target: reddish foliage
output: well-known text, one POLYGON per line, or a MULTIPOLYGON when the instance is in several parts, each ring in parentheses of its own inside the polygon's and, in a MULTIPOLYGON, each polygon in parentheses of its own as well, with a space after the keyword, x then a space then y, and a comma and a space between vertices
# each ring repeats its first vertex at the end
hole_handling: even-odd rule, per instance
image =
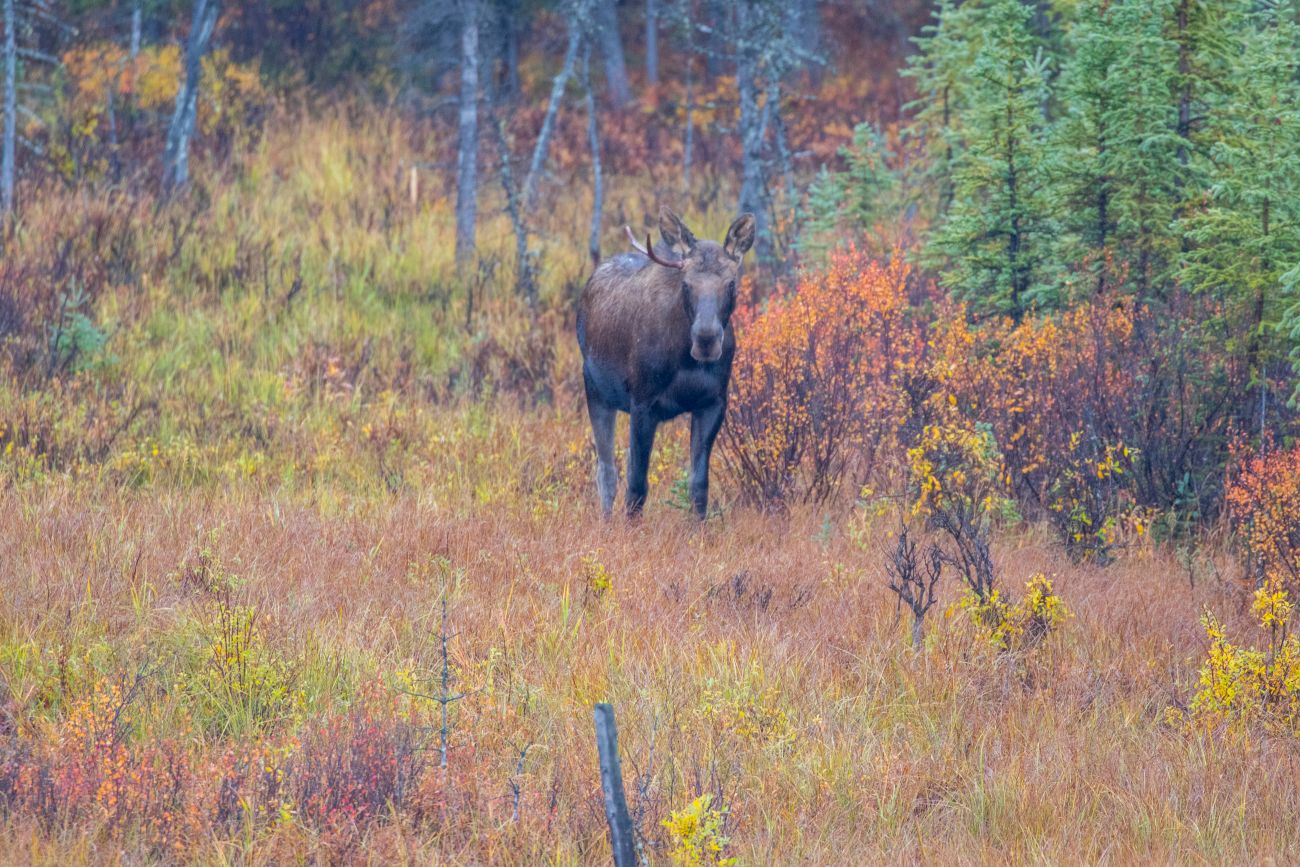
POLYGON ((1245 544, 1257 583, 1272 582, 1294 594, 1300 591, 1300 443, 1287 448, 1252 452, 1241 443, 1233 448, 1234 463, 1225 497, 1233 523, 1245 544))
POLYGON ((792 498, 821 501, 837 492, 847 477, 862 483, 870 476, 883 449, 897 444, 909 403, 905 386, 922 353, 923 340, 908 316, 906 289, 909 269, 900 256, 887 265, 868 261, 851 249, 835 258, 826 273, 804 279, 792 290, 758 305, 751 303, 737 311, 736 326, 741 348, 736 361, 723 454, 749 500, 776 504, 792 498))

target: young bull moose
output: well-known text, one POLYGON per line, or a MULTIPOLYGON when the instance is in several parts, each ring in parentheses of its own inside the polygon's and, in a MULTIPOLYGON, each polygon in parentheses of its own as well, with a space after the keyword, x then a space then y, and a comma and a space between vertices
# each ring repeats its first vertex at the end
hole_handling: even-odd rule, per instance
POLYGON ((728 322, 734 308, 741 260, 754 241, 755 220, 752 214, 741 215, 731 226, 723 243, 696 239, 676 214, 666 207, 660 211, 659 226, 667 252, 660 256, 648 237, 644 249, 626 229, 636 251, 611 258, 597 268, 584 289, 578 310, 577 335, 582 354, 586 398, 598 456, 597 487, 603 512, 607 517, 612 509, 618 477, 614 456, 615 416, 619 410, 631 415, 626 507, 629 516, 637 516, 646 501, 648 465, 657 425, 685 413, 691 413, 691 459, 690 498, 697 517, 707 515, 709 462, 712 447, 724 420, 735 339, 728 322))

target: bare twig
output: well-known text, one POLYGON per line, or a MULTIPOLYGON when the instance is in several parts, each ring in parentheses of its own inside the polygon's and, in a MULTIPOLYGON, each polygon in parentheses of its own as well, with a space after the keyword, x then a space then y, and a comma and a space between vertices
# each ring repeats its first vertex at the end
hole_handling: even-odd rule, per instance
POLYGON ((940 549, 932 543, 928 546, 923 560, 918 554, 918 543, 909 537, 909 530, 905 524, 900 524, 897 543, 887 562, 886 567, 889 578, 889 589, 896 594, 899 607, 906 604, 913 616, 912 633, 912 644, 914 649, 919 649, 923 638, 923 619, 935 602, 935 590, 942 573, 943 555, 940 549))

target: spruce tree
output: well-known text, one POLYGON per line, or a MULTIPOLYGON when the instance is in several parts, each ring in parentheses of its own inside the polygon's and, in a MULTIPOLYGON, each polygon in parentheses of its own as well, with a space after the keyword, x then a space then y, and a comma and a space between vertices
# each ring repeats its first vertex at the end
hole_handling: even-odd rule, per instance
POLYGON ((900 208, 897 199, 899 184, 897 173, 892 166, 894 155, 884 137, 872 124, 863 122, 855 127, 852 143, 839 150, 846 163, 845 171, 831 172, 824 165, 809 187, 807 219, 801 235, 800 250, 805 257, 822 258, 826 251, 848 241, 864 240, 873 253, 887 254, 894 237, 884 227, 898 218, 900 208))
POLYGON ((928 263, 942 269, 941 281, 957 297, 967 301, 978 315, 1005 314, 1017 320, 1031 309, 1055 306, 1057 298, 1050 252, 1055 229, 1050 207, 1051 154, 1046 141, 1045 107, 1048 96, 1046 78, 1048 64, 1030 28, 1033 9, 1018 0, 991 0, 979 15, 985 34, 964 82, 965 103, 960 133, 962 149, 955 155, 952 170, 953 198, 947 216, 937 225, 923 254, 928 263))
POLYGON ((961 149, 961 122, 966 111, 970 69, 983 40, 980 2, 969 2, 959 5, 952 0, 940 0, 934 14, 934 23, 924 26, 921 36, 912 39, 918 48, 901 75, 914 79, 917 98, 904 107, 911 113, 911 121, 903 131, 902 138, 905 145, 919 154, 910 164, 908 186, 915 202, 925 216, 941 219, 946 215, 953 196, 952 168, 961 149))
POLYGON ((1178 160, 1177 111, 1170 96, 1175 87, 1177 45, 1165 35, 1174 0, 1084 0, 1069 33, 1059 98, 1062 114, 1052 132, 1053 163, 1058 169, 1054 204, 1063 230, 1056 253, 1063 266, 1083 272, 1082 289, 1100 292, 1113 288, 1150 300, 1180 248, 1173 223, 1182 176, 1178 160))
POLYGON ((1265 366, 1277 348, 1275 336, 1282 313, 1283 275, 1300 260, 1300 89, 1297 85, 1300 44, 1295 0, 1264 0, 1235 35, 1229 71, 1231 91, 1206 125, 1206 137, 1211 140, 1206 157, 1207 194, 1181 221, 1190 242, 1180 276, 1191 289, 1209 294, 1224 313, 1229 352, 1242 359, 1253 384, 1264 389, 1265 366))

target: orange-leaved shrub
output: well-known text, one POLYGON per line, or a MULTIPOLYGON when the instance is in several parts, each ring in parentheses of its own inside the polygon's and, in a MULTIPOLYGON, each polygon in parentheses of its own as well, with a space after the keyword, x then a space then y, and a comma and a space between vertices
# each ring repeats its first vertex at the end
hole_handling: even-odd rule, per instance
POLYGON ((921 359, 924 340, 910 317, 906 289, 910 271, 900 255, 888 263, 873 262, 851 249, 834 257, 825 272, 804 276, 795 286, 760 303, 741 306, 735 317, 739 343, 722 453, 747 501, 765 504, 824 500, 836 493, 846 479, 861 483, 870 476, 879 458, 894 449, 908 416, 907 381, 921 359))
POLYGON ((1009 489, 1029 516, 1048 520, 1074 559, 1107 561, 1117 538, 1120 520, 1130 512, 1134 499, 1128 483, 1137 451, 1126 441, 1133 414, 1137 367, 1131 346, 1134 323, 1131 307, 1100 300, 1055 317, 1029 317, 1018 323, 997 319, 973 328, 961 309, 940 316, 936 322, 931 369, 939 386, 965 417, 988 426, 1001 456, 1003 476, 1009 489))
POLYGON ((67 715, 51 724, 48 731, 31 725, 0 726, 0 812, 29 818, 48 831, 88 821, 110 839, 150 861, 177 861, 212 833, 256 833, 293 821, 304 823, 334 846, 351 846, 371 829, 405 810, 426 780, 429 715, 377 681, 364 685, 346 710, 306 721, 298 732, 229 741, 219 748, 185 723, 177 736, 158 740, 146 735, 156 723, 147 704, 160 696, 144 676, 130 677, 102 678, 88 694, 71 702, 67 715))
POLYGON ((1225 497, 1232 521, 1245 545, 1257 586, 1271 583, 1288 590, 1294 595, 1300 590, 1300 443, 1284 449, 1269 449, 1253 452, 1239 444, 1233 447, 1234 467, 1230 475, 1225 497))

